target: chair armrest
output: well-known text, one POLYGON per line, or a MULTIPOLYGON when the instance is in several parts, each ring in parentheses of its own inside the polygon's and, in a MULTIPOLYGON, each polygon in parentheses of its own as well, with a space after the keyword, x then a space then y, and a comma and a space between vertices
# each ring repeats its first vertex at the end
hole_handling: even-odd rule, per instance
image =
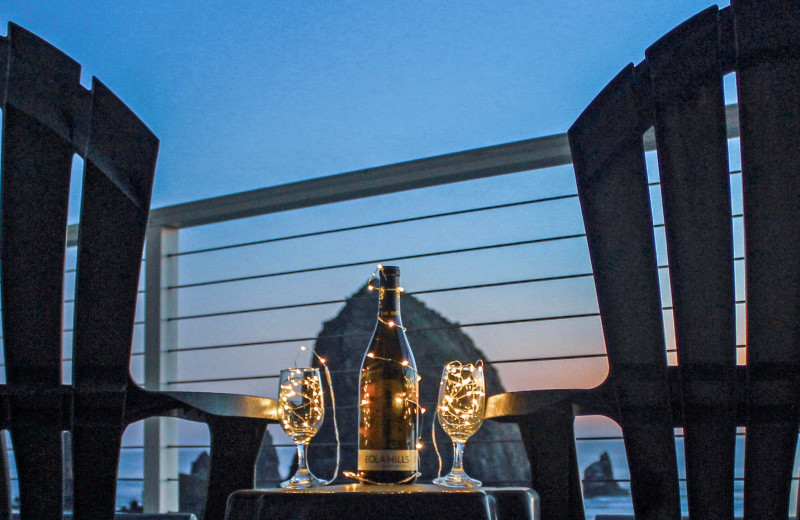
POLYGON ((222 393, 200 392, 160 392, 161 394, 186 405, 195 410, 205 414, 223 417, 244 417, 258 419, 265 419, 277 422, 278 418, 277 405, 275 399, 254 396, 222 393))
POLYGON ((600 414, 613 418, 617 416, 616 401, 609 385, 604 384, 595 388, 589 389, 561 389, 512 392, 493 395, 487 399, 485 418, 505 422, 518 422, 527 416, 561 404, 568 403, 572 406, 574 415, 593 415, 600 414))

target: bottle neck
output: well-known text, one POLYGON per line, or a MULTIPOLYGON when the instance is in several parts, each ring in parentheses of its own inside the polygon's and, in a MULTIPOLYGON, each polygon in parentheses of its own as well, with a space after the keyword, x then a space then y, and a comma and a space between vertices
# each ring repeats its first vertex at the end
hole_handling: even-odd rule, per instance
POLYGON ((391 317, 398 323, 400 319, 400 293, 396 286, 392 287, 381 287, 379 294, 379 317, 391 317))
POLYGON ((400 296, 399 273, 395 271, 389 273, 385 270, 381 270, 380 275, 379 304, 379 318, 384 321, 389 320, 400 325, 400 296))

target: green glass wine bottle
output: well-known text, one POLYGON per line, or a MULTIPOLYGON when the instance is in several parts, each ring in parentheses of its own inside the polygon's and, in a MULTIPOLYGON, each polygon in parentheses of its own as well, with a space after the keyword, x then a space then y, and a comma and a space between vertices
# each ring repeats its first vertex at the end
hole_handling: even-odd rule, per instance
POLYGON ((359 389, 359 422, 358 477, 365 482, 388 484, 413 483, 418 475, 418 451, 417 447, 419 423, 419 387, 415 361, 401 320, 400 303, 399 268, 394 266, 380 266, 379 310, 375 329, 362 362, 359 389))

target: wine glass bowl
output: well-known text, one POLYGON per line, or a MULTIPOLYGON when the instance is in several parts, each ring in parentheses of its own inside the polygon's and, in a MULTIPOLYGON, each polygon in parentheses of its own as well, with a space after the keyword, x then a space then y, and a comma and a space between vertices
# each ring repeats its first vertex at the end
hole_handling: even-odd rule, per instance
POLYGON ((458 361, 453 361, 444 366, 441 379, 436 413, 440 424, 454 444, 454 454, 453 467, 447 475, 433 480, 434 484, 449 487, 469 488, 481 486, 481 482, 467 475, 463 469, 463 452, 465 443, 480 427, 483 421, 485 410, 485 382, 482 361, 475 364, 463 364, 458 361))
POLYGON ((327 485, 327 481, 319 479, 312 474, 308 468, 306 458, 306 447, 321 427, 324 416, 324 400, 319 369, 315 368, 289 368, 281 371, 279 383, 278 412, 281 425, 286 433, 296 443, 298 455, 298 467, 296 473, 288 480, 281 483, 281 488, 302 489, 327 485))

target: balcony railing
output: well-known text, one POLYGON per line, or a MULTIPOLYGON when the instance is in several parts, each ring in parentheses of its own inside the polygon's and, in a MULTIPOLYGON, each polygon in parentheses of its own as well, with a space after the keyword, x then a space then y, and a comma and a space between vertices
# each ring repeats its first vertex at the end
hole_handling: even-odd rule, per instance
MULTIPOLYGON (((403 267, 405 288, 468 332, 498 371, 507 390, 600 384, 607 372, 604 345, 566 135, 562 134, 395 164, 155 209, 150 216, 131 369, 134 379, 148 389, 190 389, 275 396, 278 370, 295 362, 300 344, 312 345, 323 321, 330 319, 380 262, 397 262, 403 267)), ((171 419, 151 419, 126 434, 126 447, 131 457, 143 456, 142 474, 120 474, 122 484, 143 485, 142 500, 147 511, 178 510, 177 476, 204 447, 208 433, 171 419)), ((621 441, 617 431, 605 424, 608 435, 587 422, 577 442, 586 464, 596 455, 587 445, 621 441)), ((668 356, 674 356, 668 283, 662 280, 668 356)), ((654 215, 660 215, 660 198, 655 155, 650 154, 654 215)), ((728 106, 728 135, 734 144, 739 134, 737 106, 728 106)), ((292 446, 271 429, 280 456, 292 453, 292 446)), ((656 226, 660 263, 667 267, 663 231, 656 226)), ((68 246, 76 245, 76 226, 69 227, 68 246)), ((646 150, 654 150, 652 132, 644 136, 646 150)), ((624 461, 616 466, 620 482, 625 483, 624 461)), ((71 321, 71 301, 68 296, 64 323, 71 321)), ((65 326, 65 345, 69 345, 69 325, 65 326)), ((737 297, 743 301, 743 290, 737 286, 737 297)), ((69 377, 69 362, 66 358, 65 377, 69 377)))

